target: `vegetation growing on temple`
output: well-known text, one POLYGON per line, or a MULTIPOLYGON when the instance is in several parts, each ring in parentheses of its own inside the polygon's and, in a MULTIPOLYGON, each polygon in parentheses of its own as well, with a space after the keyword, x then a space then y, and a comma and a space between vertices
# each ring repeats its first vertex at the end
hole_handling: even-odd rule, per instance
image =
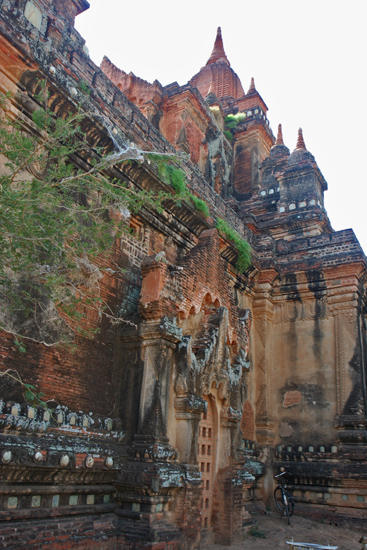
POLYGON ((188 200, 195 206, 196 210, 206 217, 210 216, 209 209, 206 202, 192 194, 188 189, 186 176, 182 169, 159 159, 159 174, 165 182, 171 185, 179 199, 188 200))
MULTIPOLYGON (((0 152, 5 159, 5 169, 0 176, 0 326, 14 334, 52 343, 72 340, 75 333, 91 337, 99 328, 87 328, 81 319, 92 312, 98 317, 105 316, 114 322, 124 321, 109 306, 99 293, 99 281, 105 273, 114 274, 121 270, 116 264, 112 270, 109 260, 115 239, 128 229, 128 216, 145 206, 159 208, 167 195, 139 189, 120 181, 115 181, 108 177, 105 171, 111 163, 101 150, 95 149, 95 158, 90 160, 89 169, 76 168, 75 158, 84 151, 86 145, 81 127, 85 113, 77 111, 64 118, 56 117, 46 108, 37 109, 33 114, 34 131, 32 135, 24 132, 19 120, 13 120, 8 109, 9 96, 1 96, 0 152), (36 337, 33 330, 34 323, 38 326, 36 337)), ((43 87, 38 101, 43 101, 45 91, 43 87)))
POLYGON ((236 266, 239 271, 243 271, 248 268, 251 264, 251 248, 247 241, 241 238, 239 234, 235 230, 229 226, 229 224, 219 217, 217 220, 216 227, 219 231, 225 235, 229 240, 233 242, 238 254, 236 266))

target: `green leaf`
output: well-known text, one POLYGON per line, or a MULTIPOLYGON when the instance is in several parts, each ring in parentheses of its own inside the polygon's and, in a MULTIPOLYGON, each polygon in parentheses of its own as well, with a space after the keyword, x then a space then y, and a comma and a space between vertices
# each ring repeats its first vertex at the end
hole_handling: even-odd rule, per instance
POLYGON ((16 338, 14 341, 14 343, 18 351, 23 354, 24 353, 26 353, 26 348, 23 342, 19 340, 16 338))

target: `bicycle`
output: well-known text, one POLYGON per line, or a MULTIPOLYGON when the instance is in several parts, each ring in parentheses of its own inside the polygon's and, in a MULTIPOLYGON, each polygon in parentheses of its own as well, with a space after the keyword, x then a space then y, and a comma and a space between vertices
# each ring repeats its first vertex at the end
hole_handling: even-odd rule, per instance
MULTIPOLYGON (((283 516, 287 516, 288 524, 290 526, 290 518, 293 514, 294 508, 294 502, 292 498, 286 490, 286 483, 281 479, 277 479, 280 478, 288 472, 283 471, 274 477, 278 482, 278 486, 274 489, 274 497, 275 503, 278 509, 279 509, 283 516)), ((281 470, 285 470, 282 467, 281 470)))

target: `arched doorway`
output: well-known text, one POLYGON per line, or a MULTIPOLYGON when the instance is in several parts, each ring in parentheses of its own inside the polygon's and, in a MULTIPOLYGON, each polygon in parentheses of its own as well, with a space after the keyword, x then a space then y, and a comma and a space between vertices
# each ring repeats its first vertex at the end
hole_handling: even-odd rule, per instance
POLYGON ((212 528, 212 523, 213 497, 215 466, 215 453, 214 444, 215 440, 214 429, 214 420, 212 399, 214 401, 214 396, 203 396, 207 403, 207 413, 203 413, 199 425, 198 450, 198 463, 202 478, 201 521, 202 528, 212 528))

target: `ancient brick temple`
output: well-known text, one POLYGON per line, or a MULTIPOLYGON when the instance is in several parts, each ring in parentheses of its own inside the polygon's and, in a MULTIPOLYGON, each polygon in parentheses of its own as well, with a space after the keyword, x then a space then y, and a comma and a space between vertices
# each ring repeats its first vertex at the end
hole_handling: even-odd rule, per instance
MULTIPOLYGON (((48 80, 49 108, 60 118, 80 102, 89 113, 85 158, 74 161, 88 169, 91 150, 97 145, 111 152, 115 148, 108 129, 113 128, 143 151, 184 152, 182 164, 191 192, 207 204, 211 215, 205 216, 189 202, 169 203, 162 213, 143 208, 129 220, 133 234, 126 234, 115 243, 114 261, 126 269, 120 276, 106 275, 100 283, 102 295, 134 325, 101 323, 101 332, 91 340, 78 337, 76 351, 29 340, 26 354, 20 354, 10 331, 0 333, 0 370, 16 371, 25 383, 34 384, 52 403, 52 411, 26 404, 21 386, 9 378, 0 378, 0 547, 9 549, 32 548, 66 549, 191 548, 203 541, 234 542, 251 522, 251 506, 272 506, 273 476, 283 465, 290 474, 290 486, 299 513, 361 523, 367 508, 367 477, 366 258, 352 230, 333 231, 323 204, 327 184, 311 152, 307 150, 301 129, 292 152, 283 142, 280 125, 275 139, 267 117, 267 107, 252 80, 246 93, 224 52, 220 28, 209 60, 186 85, 151 83, 121 70, 105 57, 99 69, 90 59, 83 39, 74 28, 74 18, 89 7, 87 0, 0 0, 0 91, 12 93, 12 111, 27 132, 35 131, 30 115, 37 107, 39 81, 48 80), (219 217, 252 246, 252 266, 243 272, 236 268, 238 252, 232 239, 215 227, 219 217)), ((146 162, 111 166, 111 177, 137 187, 161 189, 166 186, 150 163, 146 162)))

